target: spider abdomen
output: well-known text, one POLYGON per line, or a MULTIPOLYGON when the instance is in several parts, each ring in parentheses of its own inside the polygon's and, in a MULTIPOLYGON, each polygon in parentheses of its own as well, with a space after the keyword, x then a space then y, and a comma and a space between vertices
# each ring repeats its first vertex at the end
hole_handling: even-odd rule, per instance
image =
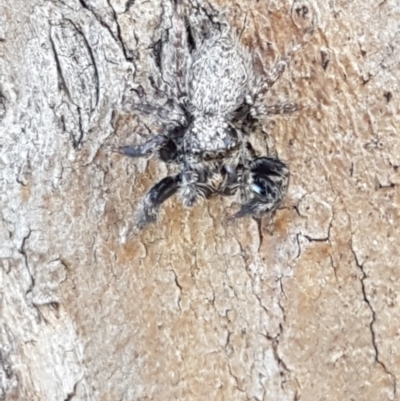
POLYGON ((211 39, 203 44, 193 56, 193 60, 189 75, 189 100, 195 115, 218 115, 224 117, 231 113, 241 104, 248 93, 253 79, 253 71, 251 63, 251 58, 248 52, 244 50, 233 35, 229 32, 218 38, 211 39))

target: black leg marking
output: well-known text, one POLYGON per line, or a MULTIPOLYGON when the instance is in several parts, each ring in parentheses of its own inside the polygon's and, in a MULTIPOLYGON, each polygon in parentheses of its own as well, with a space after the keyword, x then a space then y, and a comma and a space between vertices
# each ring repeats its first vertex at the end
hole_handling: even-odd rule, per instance
POLYGON ((282 177, 288 177, 289 173, 287 166, 283 162, 276 158, 268 157, 260 157, 253 160, 250 166, 251 172, 254 175, 261 175, 268 176, 272 175, 282 177))
POLYGON ((160 205, 170 197, 176 193, 179 187, 180 181, 180 174, 175 176, 169 176, 163 179, 151 188, 142 201, 138 213, 138 225, 139 229, 143 228, 146 225, 153 222, 157 219, 157 213, 160 205))

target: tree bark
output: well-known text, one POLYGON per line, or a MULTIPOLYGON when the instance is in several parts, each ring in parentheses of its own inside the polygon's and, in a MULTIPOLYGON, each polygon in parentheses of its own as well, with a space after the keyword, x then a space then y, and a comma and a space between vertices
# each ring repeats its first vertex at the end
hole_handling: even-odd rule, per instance
POLYGON ((142 88, 148 97, 156 97, 147 73, 153 60, 152 47, 161 34, 162 0, 4 0, 0 5, 0 256, 1 291, 0 352, 0 400, 264 400, 284 401, 289 400, 399 400, 395 382, 400 374, 400 319, 399 168, 400 164, 399 101, 400 4, 396 0, 304 1, 271 0, 267 2, 212 0, 214 8, 225 11, 232 26, 240 33, 240 41, 258 55, 260 67, 267 68, 293 44, 303 43, 284 75, 267 95, 270 104, 289 99, 302 105, 297 113, 269 118, 262 127, 280 156, 290 166, 291 180, 287 200, 272 222, 243 219, 229 225, 223 222, 236 209, 230 198, 214 198, 187 210, 171 197, 162 209, 159 221, 132 237, 125 235, 138 202, 154 182, 167 175, 167 167, 158 160, 131 160, 110 154, 108 147, 138 142, 158 129, 154 118, 122 109, 142 88), (312 26, 313 34, 303 35, 312 26))

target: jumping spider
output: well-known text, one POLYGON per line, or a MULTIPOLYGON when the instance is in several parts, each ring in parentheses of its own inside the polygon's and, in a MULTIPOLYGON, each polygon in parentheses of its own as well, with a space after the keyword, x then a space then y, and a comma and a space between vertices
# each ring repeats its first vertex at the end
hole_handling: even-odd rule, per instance
POLYGON ((184 205, 190 207, 200 198, 206 198, 218 194, 226 196, 238 194, 242 207, 233 217, 249 215, 258 217, 266 213, 273 213, 278 207, 286 194, 289 178, 289 171, 286 165, 276 157, 265 156, 257 157, 249 141, 249 135, 255 121, 270 114, 290 113, 298 109, 295 103, 282 103, 267 107, 263 102, 265 94, 284 71, 288 63, 288 56, 280 59, 265 77, 257 77, 253 67, 252 55, 239 42, 237 37, 227 23, 218 18, 203 6, 192 7, 188 14, 181 2, 175 1, 164 9, 164 15, 170 14, 169 28, 154 48, 168 100, 162 108, 143 102, 135 105, 133 109, 155 116, 165 130, 162 134, 153 136, 143 144, 136 146, 125 146, 115 149, 118 153, 135 158, 157 154, 164 162, 176 165, 179 169, 177 174, 166 177, 152 187, 141 202, 137 224, 139 228, 156 219, 159 206, 176 192, 184 205))

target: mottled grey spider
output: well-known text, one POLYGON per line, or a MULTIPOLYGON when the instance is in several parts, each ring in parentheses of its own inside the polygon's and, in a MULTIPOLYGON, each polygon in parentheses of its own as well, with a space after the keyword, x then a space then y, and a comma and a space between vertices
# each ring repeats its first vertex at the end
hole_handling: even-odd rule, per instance
POLYGON ((254 121, 271 114, 291 113, 297 109, 296 103, 283 103, 266 107, 262 98, 284 71, 288 63, 289 56, 281 58, 271 69, 266 77, 257 77, 254 71, 252 57, 249 51, 244 48, 228 24, 204 2, 185 7, 181 1, 164 3, 164 17, 169 15, 170 21, 168 29, 154 48, 169 99, 163 109, 142 101, 134 106, 136 110, 153 115, 161 122, 164 132, 137 146, 125 146, 115 149, 118 153, 135 158, 157 154, 165 162, 174 164, 180 168, 176 175, 166 177, 152 187, 142 201, 137 222, 139 228, 156 219, 159 206, 176 192, 183 204, 190 207, 200 198, 205 198, 215 195, 239 195, 241 208, 233 217, 249 215, 258 217, 265 213, 272 213, 277 209, 286 194, 289 178, 289 171, 286 165, 276 157, 265 156, 257 157, 248 139, 254 121))

